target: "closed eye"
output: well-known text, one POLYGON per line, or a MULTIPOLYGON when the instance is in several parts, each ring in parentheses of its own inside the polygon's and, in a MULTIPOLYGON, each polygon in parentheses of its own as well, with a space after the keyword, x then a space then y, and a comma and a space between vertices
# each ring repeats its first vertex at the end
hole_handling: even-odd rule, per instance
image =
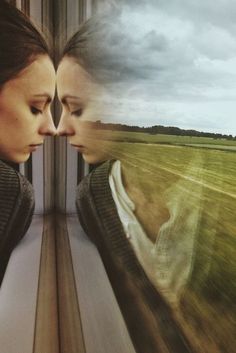
POLYGON ((82 114, 83 110, 84 109, 80 108, 75 111, 71 112, 71 115, 76 115, 74 116, 80 117, 82 114))
POLYGON ((39 109, 35 107, 31 106, 30 109, 32 113, 32 114, 37 115, 42 114, 42 110, 39 109))

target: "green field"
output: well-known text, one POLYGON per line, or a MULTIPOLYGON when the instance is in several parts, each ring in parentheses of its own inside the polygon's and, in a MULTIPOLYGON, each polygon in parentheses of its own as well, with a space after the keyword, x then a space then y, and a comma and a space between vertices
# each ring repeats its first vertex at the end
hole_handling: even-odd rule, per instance
POLYGON ((183 213, 180 219, 184 227, 185 215, 196 210, 196 214, 200 215, 196 220, 197 224, 192 224, 196 229, 195 257, 191 278, 183 295, 180 313, 178 314, 182 323, 189 335, 196 338, 199 353, 217 353, 224 352, 231 353, 236 343, 234 333, 236 293, 236 172, 236 141, 218 140, 206 138, 185 137, 181 136, 153 135, 139 133, 103 131, 103 138, 113 141, 108 144, 109 157, 119 159, 130 169, 130 177, 143 189, 146 194, 158 198, 159 194, 167 195, 170 200, 176 198, 183 206, 183 213))
POLYGON ((236 140, 217 139, 202 137, 187 136, 158 134, 154 135, 145 133, 137 132, 119 131, 101 130, 97 130, 98 137, 100 134, 106 139, 111 140, 115 140, 125 142, 155 143, 161 144, 162 143, 168 144, 187 145, 195 144, 200 146, 201 145, 215 145, 215 147, 224 146, 231 146, 236 148, 236 140))

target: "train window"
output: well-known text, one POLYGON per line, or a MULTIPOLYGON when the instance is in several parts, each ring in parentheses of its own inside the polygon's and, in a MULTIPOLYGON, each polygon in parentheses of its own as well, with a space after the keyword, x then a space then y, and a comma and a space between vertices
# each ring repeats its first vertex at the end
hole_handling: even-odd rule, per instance
POLYGON ((89 352, 166 353, 231 353, 236 345, 234 328, 236 292, 235 244, 236 152, 235 98, 236 82, 236 37, 234 20, 235 6, 232 0, 212 5, 211 1, 200 2, 177 0, 171 2, 147 0, 134 1, 100 0, 63 0, 57 3, 53 1, 16 0, 8 1, 26 13, 51 40, 54 61, 57 71, 57 94, 52 107, 57 136, 46 138, 45 144, 24 163, 14 167, 32 182, 35 193, 36 206, 32 224, 28 232, 12 254, 0 292, 0 342, 4 353, 16 353, 19 346, 27 353, 89 352), (21 329, 17 317, 25 314, 21 329), (29 304, 28 311, 24 303, 24 296, 29 304))
POLYGON ((235 319, 235 264, 235 214, 234 209, 235 187, 235 125, 233 116, 236 104, 232 94, 235 89, 235 70, 231 64, 235 59, 234 47, 235 43, 230 6, 214 9, 213 15, 211 2, 203 5, 188 3, 184 9, 180 4, 157 3, 150 1, 145 3, 116 5, 108 18, 103 14, 104 6, 98 6, 99 20, 91 19, 77 35, 77 40, 69 42, 67 49, 71 56, 77 59, 77 65, 67 58, 59 69, 58 88, 63 92, 60 82, 66 75, 71 78, 71 86, 64 84, 64 89, 72 95, 78 93, 80 102, 75 104, 74 136, 69 139, 83 155, 85 161, 94 164, 108 159, 112 161, 95 168, 90 177, 84 179, 79 187, 77 205, 81 223, 89 236, 98 247, 136 349, 141 352, 147 351, 154 352, 161 350, 178 351, 218 352, 230 350, 235 346, 233 323, 235 319), (227 50, 212 38, 220 38, 226 43, 227 50), (227 15, 228 22, 222 21, 221 10, 227 15), (133 303, 133 310, 128 306, 127 301, 133 303))

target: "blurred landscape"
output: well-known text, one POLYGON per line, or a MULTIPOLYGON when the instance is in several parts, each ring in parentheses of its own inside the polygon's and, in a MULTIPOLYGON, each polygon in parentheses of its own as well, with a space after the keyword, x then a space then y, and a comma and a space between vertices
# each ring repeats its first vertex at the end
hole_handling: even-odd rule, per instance
POLYGON ((98 139, 102 139, 107 142, 106 148, 109 158, 120 159, 124 165, 128 165, 131 175, 135 180, 139 179, 140 185, 147 194, 157 195, 161 192, 173 193, 173 198, 177 195, 184 195, 181 200, 186 213, 190 212, 196 208, 200 208, 200 216, 192 226, 196 228, 194 256, 191 275, 187 284, 181 295, 179 306, 173 308, 176 318, 198 353, 232 353, 236 344, 235 326, 236 322, 236 266, 235 262, 236 254, 236 141, 232 139, 159 134, 151 134, 140 132, 97 130, 93 132, 98 139))

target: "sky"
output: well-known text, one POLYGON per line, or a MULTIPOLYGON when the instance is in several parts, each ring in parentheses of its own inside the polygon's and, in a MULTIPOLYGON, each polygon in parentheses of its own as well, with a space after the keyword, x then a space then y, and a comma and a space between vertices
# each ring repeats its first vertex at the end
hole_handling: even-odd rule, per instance
POLYGON ((111 109, 106 112, 105 120, 143 126, 159 125, 177 126, 181 128, 224 133, 236 135, 236 20, 236 0, 168 0, 133 0, 125 1, 119 0, 117 12, 107 29, 102 50, 109 59, 104 59, 104 70, 114 71, 115 83, 107 83, 108 89, 107 102, 110 102, 111 109))

